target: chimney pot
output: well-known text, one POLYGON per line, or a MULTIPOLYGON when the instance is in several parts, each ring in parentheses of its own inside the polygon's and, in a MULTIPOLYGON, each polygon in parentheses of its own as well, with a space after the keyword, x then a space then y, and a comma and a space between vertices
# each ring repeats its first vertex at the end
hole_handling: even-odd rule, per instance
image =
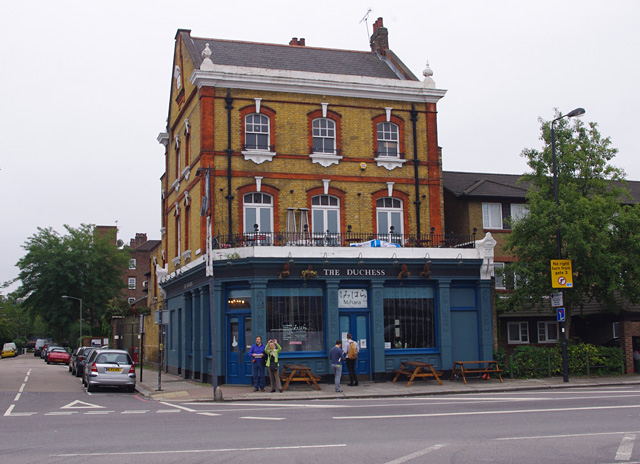
POLYGON ((303 46, 305 46, 305 38, 300 38, 298 42, 298 45, 303 46))
POLYGON ((289 43, 289 45, 297 45, 297 37, 293 37, 289 43))

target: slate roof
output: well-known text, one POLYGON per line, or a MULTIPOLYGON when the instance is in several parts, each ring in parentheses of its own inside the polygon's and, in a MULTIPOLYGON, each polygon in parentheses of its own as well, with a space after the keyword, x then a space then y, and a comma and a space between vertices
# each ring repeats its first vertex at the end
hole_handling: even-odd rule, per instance
MULTIPOLYGON (((443 171, 443 188, 452 194, 457 197, 467 196, 469 197, 525 199, 528 185, 526 182, 518 183, 522 175, 509 174, 475 173, 443 171)), ((640 181, 628 181, 627 186, 632 196, 632 201, 625 197, 623 201, 624 204, 635 204, 640 203, 640 181)))
POLYGON ((203 60, 201 54, 207 42, 212 53, 211 58, 214 64, 282 70, 349 75, 402 80, 418 80, 412 73, 408 79, 402 79, 394 70, 386 59, 382 59, 375 53, 368 51, 355 51, 272 44, 189 37, 189 31, 182 31, 185 43, 190 43, 188 50, 195 64, 198 68, 203 60))
POLYGON ((153 250, 157 245, 161 244, 161 240, 147 240, 147 241, 135 249, 135 251, 144 252, 153 250))

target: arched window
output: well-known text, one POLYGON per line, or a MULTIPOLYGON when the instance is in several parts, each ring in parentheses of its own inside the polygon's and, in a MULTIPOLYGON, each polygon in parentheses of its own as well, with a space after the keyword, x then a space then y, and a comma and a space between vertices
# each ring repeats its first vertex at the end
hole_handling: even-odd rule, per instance
POLYGON ((381 157, 385 156, 392 157, 399 157, 400 150, 399 149, 399 128, 397 124, 388 122, 377 123, 377 151, 376 155, 381 157))
POLYGON ((312 134, 313 140, 312 153, 317 153, 336 154, 336 124, 332 119, 324 118, 317 118, 312 121, 312 134))
POLYGON ((245 116, 245 150, 269 150, 270 130, 270 119, 264 114, 253 113, 245 116))
POLYGON ((377 199, 376 204, 377 228, 378 238, 395 243, 402 243, 403 227, 404 222, 403 217, 403 203, 400 199, 392 197, 385 197, 377 199))
POLYGON ((330 195, 317 195, 312 198, 312 231, 315 240, 325 240, 325 245, 330 246, 337 244, 339 242, 340 226, 340 201, 338 197, 330 195))
POLYGON ((269 233, 273 232, 273 197, 269 194, 258 192, 247 193, 243 197, 244 229, 245 234, 254 234, 257 225, 259 232, 265 233, 269 233))

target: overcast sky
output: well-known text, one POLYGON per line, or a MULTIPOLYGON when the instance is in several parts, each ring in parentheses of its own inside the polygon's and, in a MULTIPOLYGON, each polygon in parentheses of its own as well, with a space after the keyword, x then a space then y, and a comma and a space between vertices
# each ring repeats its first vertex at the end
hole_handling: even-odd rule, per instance
POLYGON ((16 263, 24 254, 22 244, 42 226, 64 233, 64 223, 77 228, 81 223, 119 226, 119 237, 127 243, 137 232, 146 233, 149 239, 160 239, 160 178, 164 169, 163 147, 155 139, 166 123, 176 29, 192 29, 192 36, 285 44, 293 37, 306 38, 306 46, 358 50, 369 50, 368 40, 374 20, 382 16, 389 31, 389 46, 419 78, 428 60, 437 87, 449 91, 438 105, 439 143, 443 150, 444 170, 523 174, 527 167, 520 153, 525 148, 540 148, 538 117, 550 120, 556 107, 564 114, 579 106, 586 108, 585 122, 594 121, 620 151, 613 164, 626 170, 628 179, 640 181, 640 159, 634 132, 639 128, 640 87, 638 82, 640 1, 549 0, 443 1, 422 0, 400 1, 325 0, 321 2, 263 1, 109 1, 28 1, 4 3, 0 20, 1 99, 0 108, 0 193, 5 202, 0 238, 0 283, 17 277, 16 263), (369 8, 373 8, 368 21, 361 21, 369 8))

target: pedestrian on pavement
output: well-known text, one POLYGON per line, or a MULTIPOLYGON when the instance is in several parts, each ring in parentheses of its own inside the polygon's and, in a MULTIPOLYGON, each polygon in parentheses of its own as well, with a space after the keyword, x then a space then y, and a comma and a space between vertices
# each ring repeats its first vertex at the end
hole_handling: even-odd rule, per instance
POLYGON ((250 348, 250 354, 253 359, 252 370, 254 385, 254 391, 265 391, 265 368, 263 359, 264 355, 265 347, 262 343, 261 337, 257 335, 255 344, 250 348))
POLYGON ((358 343, 352 340, 352 334, 348 332, 346 346, 344 351, 346 355, 346 362, 349 373, 349 377, 350 381, 348 385, 351 386, 358 386, 358 380, 356 370, 356 362, 359 351, 358 343))
POLYGON ((267 357, 266 366, 269 373, 271 392, 275 392, 277 388, 280 393, 282 393, 281 380, 280 382, 278 355, 281 350, 281 346, 277 343, 277 339, 268 340, 265 351, 267 357))
POLYGON ((332 370, 334 374, 334 383, 336 392, 342 392, 340 387, 340 383, 342 372, 342 364, 344 357, 344 353, 342 349, 342 340, 337 340, 334 347, 330 350, 329 355, 332 370))

